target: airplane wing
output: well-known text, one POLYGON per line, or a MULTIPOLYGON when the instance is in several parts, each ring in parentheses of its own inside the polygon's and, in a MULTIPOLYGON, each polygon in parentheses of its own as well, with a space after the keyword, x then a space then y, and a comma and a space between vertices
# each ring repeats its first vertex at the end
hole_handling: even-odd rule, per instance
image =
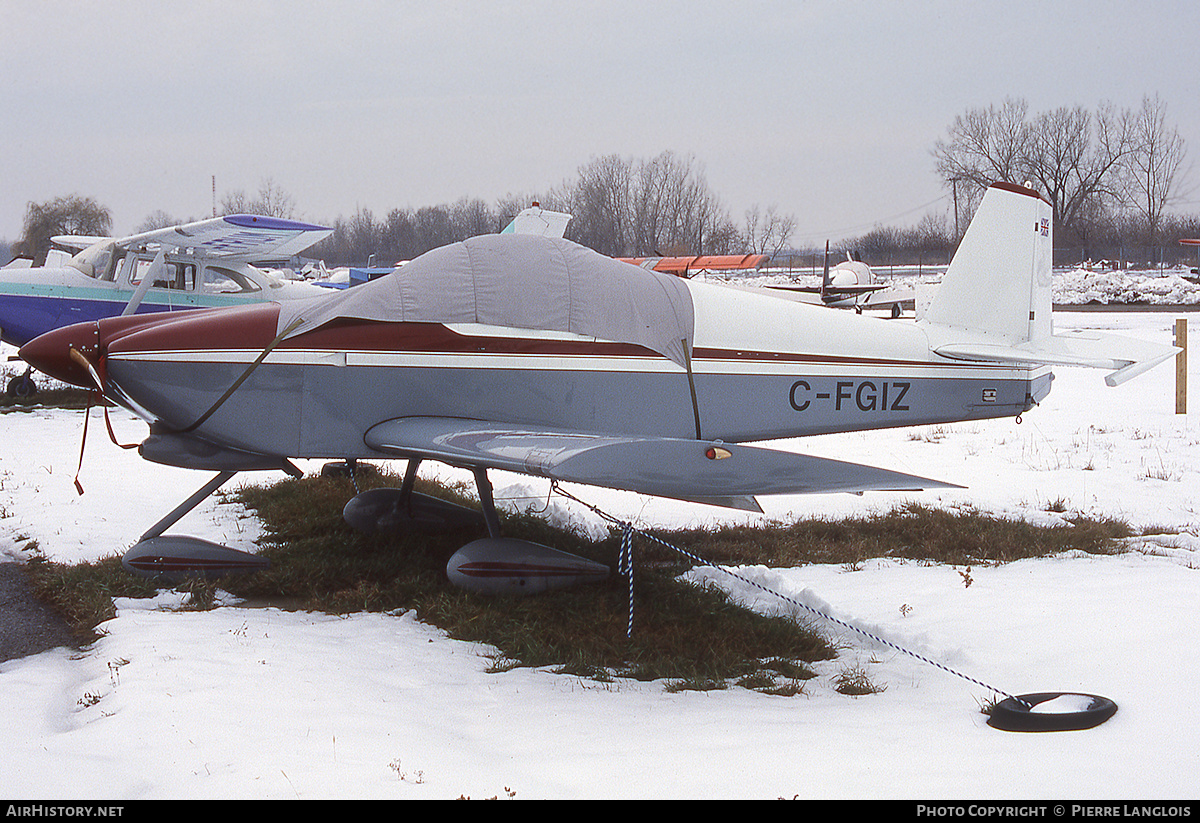
POLYGON ((542 427, 441 417, 408 417, 385 421, 371 428, 363 438, 369 447, 394 456, 429 458, 457 466, 494 468, 560 480, 761 512, 754 495, 958 488, 952 484, 848 462, 736 444, 647 436, 605 435, 542 427))
POLYGON ((785 291, 792 291, 805 293, 820 294, 827 293, 834 296, 849 296, 874 293, 884 290, 888 286, 881 284, 850 286, 844 286, 824 288, 820 286, 803 286, 787 284, 767 284, 767 288, 785 291))
POLYGON ((898 302, 915 301, 915 289, 885 286, 877 291, 869 293, 862 302, 864 307, 887 306, 898 302))
POLYGON ((191 250, 196 256, 258 260, 273 258, 286 258, 298 253, 331 234, 333 229, 296 221, 265 216, 238 214, 214 218, 150 231, 118 239, 116 245, 123 248, 151 245, 191 250))

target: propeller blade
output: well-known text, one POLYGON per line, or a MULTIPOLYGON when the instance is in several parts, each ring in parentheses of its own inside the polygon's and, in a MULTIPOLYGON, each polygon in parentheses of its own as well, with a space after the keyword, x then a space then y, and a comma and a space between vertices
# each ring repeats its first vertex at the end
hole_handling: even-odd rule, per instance
POLYGON ((95 367, 89 359, 75 348, 71 347, 69 350, 69 358, 86 369, 96 384, 96 386, 102 393, 104 389, 103 383, 95 367))

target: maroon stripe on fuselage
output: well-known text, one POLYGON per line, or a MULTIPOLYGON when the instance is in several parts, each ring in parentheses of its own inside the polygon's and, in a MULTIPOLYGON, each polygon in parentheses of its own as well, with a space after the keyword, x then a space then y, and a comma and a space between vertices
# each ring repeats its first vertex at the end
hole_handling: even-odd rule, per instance
MULTIPOLYGON (((381 322, 343 318, 278 343, 278 350, 351 351, 444 354, 535 355, 553 357, 616 357, 665 359, 662 355, 636 344, 603 341, 464 335, 438 323, 381 322)), ((262 350, 273 342, 278 333, 279 304, 266 303, 235 307, 112 318, 99 321, 100 345, 103 354, 134 352, 212 350, 262 350)), ((701 347, 692 351, 693 360, 783 363, 825 365, 944 367, 946 362, 838 355, 723 349, 701 347)), ((955 362, 959 368, 993 369, 993 364, 955 362)))
MULTIPOLYGON (((384 323, 342 319, 321 328, 283 342, 279 349, 398 352, 441 354, 520 354, 569 357, 573 356, 663 358, 657 352, 634 344, 600 341, 581 341, 500 336, 463 335, 439 323, 384 323)), ((893 365, 928 365, 927 363, 893 359, 704 348, 696 348, 692 355, 694 360, 716 360, 893 365)))
POLYGON ((633 344, 603 341, 526 338, 517 336, 481 336, 461 334, 440 323, 398 323, 339 319, 308 333, 283 341, 279 349, 425 353, 434 354, 519 354, 565 356, 662 357, 652 350, 633 344))
MULTIPOLYGON (((634 344, 598 341, 463 335, 440 323, 400 323, 339 319, 312 331, 279 342, 278 350, 312 350, 424 353, 433 354, 517 354, 570 357, 662 357, 655 352, 634 344)), ((131 352, 209 350, 262 350, 276 338, 279 307, 274 303, 224 309, 208 309, 149 317, 114 318, 101 322, 102 346, 109 355, 131 352)), ((925 361, 762 351, 697 348, 692 357, 698 360, 830 364, 931 365, 925 361)))

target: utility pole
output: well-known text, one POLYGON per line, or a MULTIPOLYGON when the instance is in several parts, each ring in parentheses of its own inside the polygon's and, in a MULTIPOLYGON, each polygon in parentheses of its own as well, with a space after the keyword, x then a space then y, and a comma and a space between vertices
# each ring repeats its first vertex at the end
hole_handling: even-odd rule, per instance
POLYGON ((959 222, 959 214, 957 188, 959 178, 956 177, 951 179, 952 185, 954 207, 955 227, 955 240, 956 244, 960 237, 959 222))

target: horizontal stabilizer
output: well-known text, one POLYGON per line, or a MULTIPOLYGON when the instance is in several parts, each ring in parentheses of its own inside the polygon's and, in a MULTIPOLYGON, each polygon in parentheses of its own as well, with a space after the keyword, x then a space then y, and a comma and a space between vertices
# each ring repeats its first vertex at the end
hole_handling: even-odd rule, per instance
POLYGON ((759 269, 769 261, 769 256, 757 254, 743 255, 711 255, 639 258, 616 258, 624 262, 654 271, 688 277, 703 271, 726 271, 759 269))
POLYGON ((864 307, 883 306, 891 305, 899 302, 915 302, 915 288, 886 287, 867 296, 863 302, 864 307))
POLYGON ((991 343, 959 343, 939 345, 934 349, 938 355, 957 360, 1008 363, 1020 366, 1057 365, 1099 368, 1114 370, 1105 379, 1108 386, 1116 386, 1159 364, 1180 351, 1177 347, 1087 330, 1076 330, 1010 346, 991 343))
POLYGON ((430 458, 458 466, 494 468, 560 480, 711 504, 749 508, 755 495, 957 488, 953 484, 843 461, 741 445, 663 437, 607 435, 452 418, 414 417, 385 421, 368 430, 364 441, 373 449, 398 456, 430 458))

